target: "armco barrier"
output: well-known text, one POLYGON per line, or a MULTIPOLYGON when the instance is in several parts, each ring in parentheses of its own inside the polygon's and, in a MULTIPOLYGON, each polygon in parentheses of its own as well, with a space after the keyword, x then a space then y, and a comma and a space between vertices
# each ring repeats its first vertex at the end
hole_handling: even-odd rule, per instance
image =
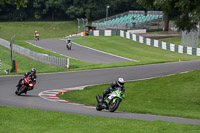
MULTIPOLYGON (((69 68, 69 59, 67 58, 61 58, 53 56, 45 55, 47 54, 39 53, 35 52, 23 47, 16 45, 13 44, 13 51, 20 54, 30 58, 37 61, 48 64, 53 65, 65 67, 69 68)), ((1 45, 9 49, 10 49, 10 44, 9 42, 5 40, 0 38, 0 45, 1 45)))

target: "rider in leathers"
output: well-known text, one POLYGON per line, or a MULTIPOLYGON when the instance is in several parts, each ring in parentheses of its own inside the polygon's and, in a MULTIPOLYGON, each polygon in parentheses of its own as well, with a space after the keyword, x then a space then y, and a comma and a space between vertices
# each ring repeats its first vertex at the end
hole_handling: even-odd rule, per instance
POLYGON ((117 88, 121 88, 121 89, 125 94, 124 80, 123 78, 119 78, 118 80, 114 82, 105 90, 104 90, 101 101, 103 104, 105 96, 111 92, 116 90, 117 88))
MULTIPOLYGON (((37 79, 36 73, 36 69, 34 68, 32 68, 30 72, 25 73, 23 78, 20 79, 19 82, 16 87, 18 87, 18 89, 19 89, 21 85, 21 81, 25 78, 27 78, 29 75, 34 83, 35 86, 36 82, 36 77, 37 79)), ((32 90, 34 87, 33 85, 32 90)))
POLYGON ((66 42, 67 44, 71 43, 71 40, 68 38, 66 42))

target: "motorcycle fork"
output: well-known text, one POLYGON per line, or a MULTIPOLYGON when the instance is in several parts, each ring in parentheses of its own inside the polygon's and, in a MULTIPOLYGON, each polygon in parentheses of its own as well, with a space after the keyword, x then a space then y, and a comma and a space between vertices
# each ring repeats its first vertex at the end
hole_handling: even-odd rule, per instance
POLYGON ((114 98, 113 101, 114 104, 115 102, 118 98, 114 98))

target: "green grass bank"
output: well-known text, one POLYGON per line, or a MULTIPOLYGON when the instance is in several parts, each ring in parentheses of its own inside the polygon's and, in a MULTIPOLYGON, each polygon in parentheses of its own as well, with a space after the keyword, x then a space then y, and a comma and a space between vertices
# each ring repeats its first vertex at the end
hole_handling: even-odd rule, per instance
MULTIPOLYGON (((129 82, 125 83, 126 93, 125 100, 119 105, 118 111, 130 112, 134 112, 148 114, 152 114, 168 116, 173 116, 189 118, 193 118, 200 119, 200 96, 199 98, 200 92, 200 70, 196 70, 188 73, 182 74, 178 74, 171 76, 156 78, 140 81, 129 82)), ((101 85, 91 86, 85 88, 84 90, 77 90, 66 92, 62 95, 63 94, 58 94, 59 97, 68 101, 79 103, 87 105, 91 105, 95 106, 97 102, 95 97, 97 93, 98 94, 102 95, 103 91, 110 85, 108 84, 101 85)))
POLYGON ((10 40, 13 35, 16 35, 16 40, 33 40, 34 38, 34 32, 37 31, 39 32, 40 38, 40 39, 57 38, 63 37, 77 32, 77 21, 56 21, 54 22, 0 22, 0 31, 2 34, 0 37, 7 40, 10 40))
MULTIPOLYGON (((117 63, 97 64, 85 62, 73 59, 70 59, 70 70, 61 69, 57 69, 47 68, 50 66, 46 66, 47 70, 51 70, 50 72, 70 71, 79 70, 97 69, 104 68, 131 66, 148 64, 152 64, 168 62, 174 62, 179 61, 180 58, 182 61, 195 60, 199 60, 200 57, 184 54, 180 54, 164 50, 157 48, 151 47, 134 42, 125 38, 117 37, 96 37, 91 36, 85 37, 72 38, 74 42, 96 49, 131 59, 137 60, 140 62, 129 62, 117 63)), ((15 34, 16 36, 14 43, 21 46, 25 47, 33 51, 59 57, 63 57, 64 56, 49 51, 44 49, 41 49, 32 45, 26 43, 24 40, 33 40, 33 34, 35 30, 39 31, 41 39, 56 38, 60 38, 73 33, 77 32, 77 21, 59 21, 57 22, 0 22, 0 32, 2 33, 1 38, 8 40, 15 34)), ((10 51, 5 51, 5 49, 1 49, 5 52, 0 52, 5 54, 1 54, 0 59, 2 60, 2 64, 3 68, 1 69, 6 69, 10 67, 10 51)), ((37 64, 35 61, 30 60, 25 62, 22 58, 17 57, 18 59, 14 58, 21 64, 26 64, 30 62, 37 64)), ((27 71, 27 69, 24 69, 24 66, 18 65, 19 72, 23 73, 27 71)), ((35 66, 31 63, 26 66, 35 66)), ((38 66, 39 69, 44 66, 38 66)), ((42 73, 47 71, 41 70, 42 73)))
POLYGON ((98 117, 79 115, 62 113, 58 112, 50 111, 43 111, 35 109, 26 109, 16 108, 0 107, 0 127, 1 125, 0 132, 3 133, 9 132, 24 133, 34 133, 38 132, 43 133, 91 133, 98 132, 96 133, 105 132, 120 132, 125 133, 129 132, 146 133, 185 133, 191 132, 194 133, 198 133, 200 130, 200 126, 191 125, 187 124, 181 124, 169 122, 164 122, 158 121, 150 122, 142 121, 131 119, 108 118, 102 117, 98 117))
MULTIPOLYGON (((79 43, 86 46, 106 52, 110 53, 124 57, 140 61, 138 62, 127 62, 113 63, 99 64, 89 63, 73 59, 70 59, 70 68, 69 70, 63 69, 52 69, 50 72, 68 71, 81 70, 95 69, 106 68, 116 67, 131 66, 160 63, 169 62, 177 62, 180 58, 182 61, 195 60, 199 60, 200 58, 200 57, 185 54, 181 54, 164 50, 140 44, 124 38, 120 37, 81 37, 79 38, 73 38, 72 41, 79 43)), ((60 57, 64 57, 64 56, 51 52, 47 50, 36 47, 23 41, 17 40, 16 39, 15 43, 20 46, 25 47, 32 50, 33 51, 40 53, 48 54, 48 55, 60 57)), ((10 65, 10 51, 5 49, 1 49, 1 54, 0 59, 2 60, 3 68, 3 69, 7 69, 10 65)), ((32 66, 32 62, 36 62, 31 60, 27 61, 22 60, 24 59, 18 58, 13 58, 15 59, 22 64, 30 64, 27 66, 32 66)), ((17 67, 23 71, 18 71, 23 73, 27 70, 23 68, 25 67, 20 65, 17 67)), ((38 66, 39 69, 45 67, 41 66, 38 66)), ((17 56, 21 56, 19 55, 15 54, 13 55, 17 56)), ((47 67, 44 68, 48 68, 48 65, 47 67)))
POLYGON ((152 64, 166 62, 170 62, 177 61, 180 59, 185 60, 183 61, 190 60, 199 60, 200 58, 200 57, 196 56, 193 56, 185 54, 181 54, 174 52, 172 52, 158 48, 153 47, 141 44, 133 41, 129 39, 123 38, 118 36, 114 36, 112 37, 91 37, 75 38, 71 41, 73 41, 82 45, 90 47, 96 49, 106 52, 114 54, 120 56, 140 61, 138 64, 152 64))

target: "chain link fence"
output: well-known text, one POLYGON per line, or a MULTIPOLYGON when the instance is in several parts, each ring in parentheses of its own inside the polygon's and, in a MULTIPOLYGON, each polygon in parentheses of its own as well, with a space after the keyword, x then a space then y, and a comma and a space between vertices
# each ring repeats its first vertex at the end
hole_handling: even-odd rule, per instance
POLYGON ((199 48, 198 47, 199 42, 198 44, 199 36, 199 29, 195 30, 191 30, 190 32, 186 31, 182 31, 182 34, 181 43, 183 46, 187 46, 195 48, 199 48))
POLYGON ((86 32, 86 30, 85 26, 88 26, 88 19, 86 18, 77 18, 78 24, 78 33, 80 33, 82 31, 82 32, 86 32), (81 29, 82 26, 82 30, 81 29))
MULTIPOLYGON (((20 54, 30 58, 31 59, 44 63, 52 65, 60 66, 69 68, 69 58, 61 58, 53 56, 50 56, 46 54, 40 53, 35 52, 23 47, 16 45, 13 44, 13 51, 20 54)), ((0 44, 1 45, 9 49, 10 49, 10 43, 8 41, 1 39, 0 40, 1 43, 0 44)))

